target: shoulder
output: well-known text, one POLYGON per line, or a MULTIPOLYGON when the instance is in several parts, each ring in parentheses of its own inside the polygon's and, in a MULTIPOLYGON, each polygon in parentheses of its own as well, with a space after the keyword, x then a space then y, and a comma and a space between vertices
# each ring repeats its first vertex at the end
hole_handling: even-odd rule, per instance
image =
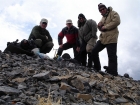
POLYGON ((65 31, 69 28, 65 27, 61 30, 64 31, 65 31))
POLYGON ((74 26, 71 27, 75 30, 78 30, 78 28, 74 26))
POLYGON ((111 15, 120 15, 115 11, 114 11, 112 7, 108 7, 108 11, 109 10, 111 15))
POLYGON ((34 31, 36 29, 40 29, 41 27, 36 25, 36 26, 33 27, 34 31))
POLYGON ((97 24, 95 23, 97 22, 92 19, 88 19, 86 23, 89 24, 97 24))

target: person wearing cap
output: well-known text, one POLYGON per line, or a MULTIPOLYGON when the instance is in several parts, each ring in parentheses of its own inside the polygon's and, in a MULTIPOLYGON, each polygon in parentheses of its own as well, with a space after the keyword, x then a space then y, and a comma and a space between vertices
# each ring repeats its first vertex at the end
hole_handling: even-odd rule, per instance
POLYGON ((29 40, 33 39, 36 45, 40 50, 41 53, 49 53, 54 45, 53 42, 52 38, 49 32, 46 28, 48 24, 48 20, 44 18, 42 18, 40 22, 40 25, 38 26, 33 27, 33 28, 28 39, 29 40))
POLYGON ((97 42, 97 43, 93 49, 92 52, 93 61, 95 62, 95 67, 99 70, 101 70, 101 66, 99 58, 99 54, 97 54, 105 48, 107 49, 108 58, 109 62, 108 60, 108 66, 106 70, 106 72, 112 75, 116 76, 118 75, 117 68, 117 48, 118 36, 119 32, 118 30, 118 26, 120 23, 120 18, 119 14, 115 11, 114 12, 112 7, 108 7, 108 9, 104 4, 100 3, 98 6, 99 11, 103 17, 102 18, 98 24, 98 29, 99 29, 101 33, 98 41, 97 42))
POLYGON ((78 53, 79 45, 77 40, 78 34, 78 29, 74 26, 73 25, 72 20, 70 19, 67 20, 66 21, 66 27, 64 27, 60 33, 58 35, 58 42, 59 46, 58 51, 56 57, 57 55, 57 57, 62 55, 63 51, 63 50, 67 50, 68 49, 73 48, 74 56, 75 59, 78 53), (67 42, 65 43, 63 43, 63 39, 65 35, 67 42))
POLYGON ((91 19, 89 19, 87 20, 85 16, 83 15, 85 14, 80 13, 78 16, 78 20, 79 34, 78 33, 80 44, 80 56, 81 60, 80 60, 83 66, 87 66, 86 65, 90 68, 92 67, 92 58, 91 56, 93 47, 95 46, 97 38, 98 38, 96 32, 97 34, 97 25, 95 21, 91 19), (88 65, 86 64, 87 58, 87 54, 88 56, 88 65))

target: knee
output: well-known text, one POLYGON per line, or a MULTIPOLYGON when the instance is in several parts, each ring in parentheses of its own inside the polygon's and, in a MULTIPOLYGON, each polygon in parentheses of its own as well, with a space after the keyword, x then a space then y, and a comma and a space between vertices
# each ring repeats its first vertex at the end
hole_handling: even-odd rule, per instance
POLYGON ((46 43, 47 47, 52 48, 54 46, 53 42, 49 41, 51 42, 48 42, 46 43))

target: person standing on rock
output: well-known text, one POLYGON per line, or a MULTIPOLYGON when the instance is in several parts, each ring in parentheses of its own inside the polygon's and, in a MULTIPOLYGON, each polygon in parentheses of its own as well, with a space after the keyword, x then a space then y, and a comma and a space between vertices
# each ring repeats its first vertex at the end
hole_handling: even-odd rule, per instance
POLYGON ((73 48, 74 55, 74 59, 77 55, 79 50, 79 44, 77 43, 78 41, 77 42, 78 34, 78 29, 74 26, 73 25, 72 21, 73 20, 70 19, 66 20, 66 27, 64 27, 60 33, 58 35, 58 42, 59 46, 57 54, 55 58, 53 59, 58 58, 62 55, 63 51, 63 50, 67 50, 68 49, 73 48), (63 44, 63 40, 64 36, 66 37, 67 41, 67 42, 63 44))
POLYGON ((83 14, 81 12, 78 16, 78 25, 79 29, 78 33, 79 31, 78 37, 79 35, 80 49, 80 59, 82 60, 80 60, 83 66, 86 66, 87 56, 88 53, 88 67, 91 68, 92 66, 92 59, 91 54, 92 50, 96 43, 97 37, 97 33, 96 35, 97 31, 97 25, 95 21, 91 19, 87 20, 83 14))
POLYGON ((102 18, 100 22, 98 24, 98 29, 99 29, 101 33, 98 41, 97 42, 97 43, 93 49, 92 52, 93 61, 95 62, 94 65, 94 66, 98 71, 101 70, 101 67, 98 53, 104 49, 105 47, 107 50, 108 58, 109 62, 108 60, 108 66, 106 71, 110 74, 116 76, 118 75, 117 68, 117 43, 119 31, 118 30, 118 26, 120 23, 120 18, 119 14, 115 11, 114 12, 112 7, 108 7, 108 9, 104 4, 100 3, 98 6, 99 11, 103 17, 102 18))
POLYGON ((46 28, 48 24, 48 20, 44 18, 42 18, 40 22, 40 25, 38 26, 33 27, 33 28, 28 39, 29 40, 34 40, 34 41, 36 45, 40 50, 41 53, 45 53, 45 54, 50 52, 54 45, 53 42, 52 38, 49 32, 46 28))

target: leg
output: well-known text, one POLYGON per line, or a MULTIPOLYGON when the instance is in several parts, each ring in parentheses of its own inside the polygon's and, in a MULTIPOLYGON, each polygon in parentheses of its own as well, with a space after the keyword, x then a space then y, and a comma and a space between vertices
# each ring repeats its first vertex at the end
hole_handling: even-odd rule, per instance
POLYGON ((85 49, 84 51, 81 52, 81 57, 80 55, 81 59, 81 62, 82 66, 86 66, 87 57, 87 53, 85 49))
POLYGON ((92 38, 87 42, 86 48, 87 54, 88 52, 88 67, 92 67, 92 50, 96 43, 96 40, 98 39, 92 38))
POLYGON ((63 52, 63 50, 68 50, 66 49, 72 48, 72 44, 66 43, 62 45, 64 46, 63 47, 58 49, 57 55, 61 56, 63 52))
POLYGON ((41 39, 38 39, 34 40, 34 42, 39 49, 42 45, 42 40, 41 39))
POLYGON ((118 74, 117 69, 117 53, 116 55, 117 51, 117 43, 112 43, 110 44, 109 44, 105 47, 107 47, 107 51, 109 60, 108 64, 108 68, 107 72, 115 76, 119 75, 118 74))
POLYGON ((103 50, 105 47, 105 45, 101 44, 101 43, 100 39, 98 42, 97 40, 97 43, 93 49, 92 52, 92 59, 94 64, 94 68, 98 71, 101 70, 101 66, 99 56, 99 52, 103 50))
POLYGON ((53 47, 54 45, 51 41, 46 43, 41 47, 40 52, 43 53, 49 53, 53 47))

